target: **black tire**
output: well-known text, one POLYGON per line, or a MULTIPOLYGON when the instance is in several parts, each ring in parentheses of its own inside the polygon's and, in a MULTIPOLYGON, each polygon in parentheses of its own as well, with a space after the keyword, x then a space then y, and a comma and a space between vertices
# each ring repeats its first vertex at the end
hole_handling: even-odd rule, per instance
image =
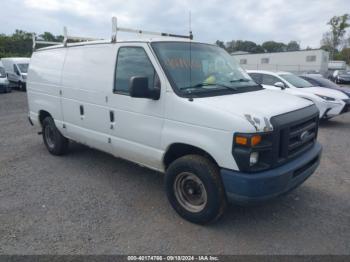
POLYGON ((169 202, 178 214, 185 219, 191 222, 199 224, 204 224, 216 221, 222 216, 227 206, 227 202, 224 187, 222 183, 218 166, 207 158, 199 155, 187 155, 175 160, 168 168, 165 177, 165 188, 169 202), (201 201, 203 193, 205 193, 205 202, 201 201), (186 205, 186 202, 190 203, 192 201, 190 205, 186 205), (179 187, 184 189, 179 191, 179 187), (198 202, 193 205, 192 204, 194 202, 198 202), (191 197, 193 199, 188 201, 191 197))
POLYGON ((24 85, 21 81, 19 82, 18 83, 18 88, 20 91, 24 91, 24 85))
POLYGON ((69 140, 62 135, 59 131, 55 125, 54 121, 51 117, 47 117, 43 120, 42 125, 42 133, 44 142, 46 147, 51 154, 56 155, 62 155, 66 153, 68 149, 69 140))

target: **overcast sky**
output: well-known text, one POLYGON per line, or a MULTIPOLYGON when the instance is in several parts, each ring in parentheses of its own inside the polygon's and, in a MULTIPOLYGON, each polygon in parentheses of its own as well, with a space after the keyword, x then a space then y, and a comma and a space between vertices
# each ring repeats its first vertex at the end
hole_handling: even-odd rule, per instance
POLYGON ((17 28, 32 32, 41 33, 45 31, 49 31, 55 34, 62 34, 63 26, 67 26, 70 34, 75 35, 103 37, 109 37, 111 28, 111 16, 117 16, 119 26, 138 28, 146 30, 161 31, 186 34, 189 27, 188 18, 190 9, 192 14, 192 29, 196 40, 213 43, 218 39, 225 41, 232 40, 250 40, 260 44, 265 41, 270 40, 286 42, 293 40, 299 41, 302 47, 309 46, 315 48, 319 47, 321 37, 324 32, 328 30, 327 21, 334 15, 341 15, 345 13, 350 13, 350 0, 229 0, 194 0, 190 1, 180 0, 33 0, 2 0, 0 6, 0 33, 10 34, 17 28))

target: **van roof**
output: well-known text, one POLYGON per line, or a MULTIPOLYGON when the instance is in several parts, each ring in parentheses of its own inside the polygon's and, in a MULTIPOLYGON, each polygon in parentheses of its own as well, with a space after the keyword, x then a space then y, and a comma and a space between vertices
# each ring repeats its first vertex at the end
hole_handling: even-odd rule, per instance
POLYGON ((0 59, 3 61, 5 60, 12 61, 16 63, 23 62, 28 62, 29 64, 30 58, 26 57, 7 57, 5 58, 0 59))
MULTIPOLYGON (((195 43, 202 43, 188 39, 185 39, 173 37, 162 37, 148 38, 142 37, 144 38, 138 38, 123 40, 117 40, 117 42, 113 43, 109 40, 100 40, 88 41, 72 43, 68 43, 66 47, 82 46, 89 45, 108 44, 129 43, 141 42, 142 43, 163 42, 185 42, 190 43, 188 42, 195 43)), ((63 43, 61 44, 56 45, 40 48, 39 48, 35 51, 47 50, 59 48, 63 48, 64 47, 63 43)))

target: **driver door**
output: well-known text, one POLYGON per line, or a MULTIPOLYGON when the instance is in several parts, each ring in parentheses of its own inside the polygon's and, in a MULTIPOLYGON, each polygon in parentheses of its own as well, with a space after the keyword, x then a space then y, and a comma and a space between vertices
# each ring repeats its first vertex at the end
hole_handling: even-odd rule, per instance
POLYGON ((162 157, 161 144, 161 131, 163 126, 164 102, 164 95, 165 80, 160 72, 161 71, 146 43, 128 43, 119 46, 116 59, 116 66, 114 76, 114 82, 113 93, 110 97, 109 106, 114 115, 113 120, 114 127, 111 131, 112 137, 113 152, 121 157, 144 165, 159 170, 162 157), (160 99, 154 100, 147 98, 135 98, 130 96, 129 91, 129 87, 130 77, 137 76, 148 77, 150 88, 161 88, 161 94, 160 99))

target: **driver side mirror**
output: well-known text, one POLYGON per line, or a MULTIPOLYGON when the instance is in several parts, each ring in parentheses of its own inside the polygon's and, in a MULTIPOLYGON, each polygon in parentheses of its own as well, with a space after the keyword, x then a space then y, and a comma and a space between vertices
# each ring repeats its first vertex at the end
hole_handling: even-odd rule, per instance
POLYGON ((282 82, 278 82, 274 83, 274 86, 282 89, 283 91, 286 87, 285 84, 282 82))
POLYGON ((132 97, 139 98, 147 98, 155 100, 158 100, 160 97, 160 89, 158 89, 154 88, 150 89, 148 83, 148 77, 145 77, 135 76, 130 78, 129 87, 130 96, 132 97))

